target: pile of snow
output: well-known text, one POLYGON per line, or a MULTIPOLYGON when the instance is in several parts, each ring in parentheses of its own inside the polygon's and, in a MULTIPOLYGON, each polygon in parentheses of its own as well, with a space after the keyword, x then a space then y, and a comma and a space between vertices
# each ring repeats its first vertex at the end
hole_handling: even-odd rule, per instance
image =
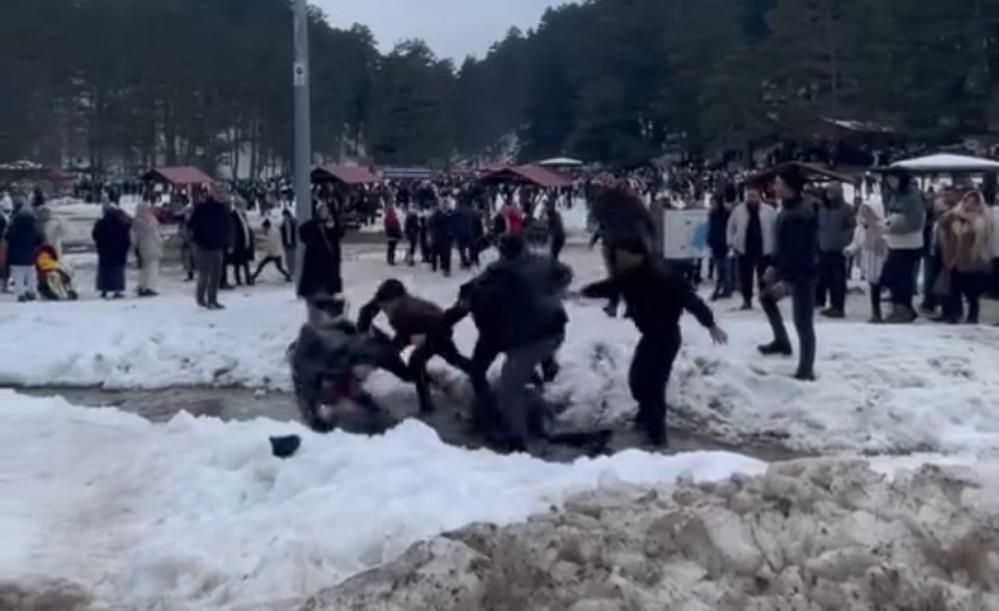
POLYGON ((763 477, 737 477, 720 484, 684 485, 672 492, 592 493, 570 501, 564 508, 514 526, 477 525, 414 546, 400 560, 322 592, 302 607, 300 611, 458 611, 466 609, 499 609, 593 611, 656 609, 771 611, 777 609, 929 609, 936 611, 978 611, 999 609, 999 497, 992 486, 999 467, 975 470, 929 467, 888 481, 859 462, 808 461, 773 465, 763 477))
POLYGON ((0 597, 22 595, 1 584, 33 584, 37 577, 77 584, 100 604, 132 609, 195 610, 291 608, 320 588, 394 559, 416 541, 481 520, 507 525, 591 489, 616 490, 627 484, 671 484, 681 475, 700 481, 720 480, 736 473, 757 474, 765 467, 756 460, 729 454, 705 453, 668 457, 631 451, 614 457, 552 465, 526 456, 502 457, 485 451, 470 452, 443 444, 429 428, 412 421, 377 439, 340 434, 318 437, 297 426, 265 420, 235 424, 181 415, 163 426, 118 411, 77 408, 56 399, 32 399, 0 390, 0 597), (285 462, 270 456, 269 435, 300 434, 304 441, 298 454, 285 462))

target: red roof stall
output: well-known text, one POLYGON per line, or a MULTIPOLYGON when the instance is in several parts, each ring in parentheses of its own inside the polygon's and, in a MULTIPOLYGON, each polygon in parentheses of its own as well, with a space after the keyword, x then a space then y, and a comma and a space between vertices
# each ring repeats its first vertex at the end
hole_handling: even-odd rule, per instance
POLYGON ((505 167, 486 174, 480 181, 493 184, 504 183, 527 183, 542 188, 559 188, 566 187, 572 184, 569 180, 554 172, 534 165, 525 165, 514 167, 505 167))
POLYGON ((187 166, 180 167, 169 167, 155 168, 149 171, 142 176, 142 181, 163 183, 177 187, 181 187, 210 184, 214 182, 212 178, 198 168, 187 166))
POLYGON ((377 183, 380 179, 367 169, 362 167, 355 167, 331 165, 317 167, 312 173, 312 181, 315 183, 335 183, 347 186, 354 186, 377 183))

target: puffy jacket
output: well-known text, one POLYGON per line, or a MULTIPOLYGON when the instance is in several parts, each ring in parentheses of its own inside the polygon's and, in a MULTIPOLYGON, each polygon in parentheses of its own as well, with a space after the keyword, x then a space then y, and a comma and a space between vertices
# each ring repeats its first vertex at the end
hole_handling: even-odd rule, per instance
POLYGON ((793 283, 814 279, 818 269, 818 222, 815 209, 817 202, 800 198, 793 200, 785 201, 777 220, 777 234, 776 267, 781 280, 793 283))
POLYGON ((925 218, 927 213, 926 206, 921 195, 911 190, 904 193, 897 193, 889 195, 886 207, 887 238, 889 249, 907 250, 923 248, 923 233, 925 218))
POLYGON ((14 214, 11 220, 7 231, 8 249, 7 264, 11 266, 29 266, 34 264, 35 251, 40 244, 42 238, 35 217, 26 209, 22 209, 14 214))
MULTIPOLYGON (((746 254, 747 246, 746 241, 750 218, 750 212, 746 203, 742 203, 734 209, 729 219, 727 229, 727 238, 729 246, 737 253, 741 255, 746 254)), ((758 209, 762 234, 763 255, 772 256, 776 249, 776 229, 778 214, 777 210, 769 205, 761 203, 758 209)))
MULTIPOLYGON (((392 327, 396 332, 398 337, 407 340, 416 335, 424 335, 433 333, 439 330, 441 321, 444 315, 444 310, 435 304, 412 295, 405 295, 392 302, 385 312, 392 327)), ((374 319, 381 310, 378 300, 373 300, 361 308, 357 324, 359 330, 366 331, 370 328, 374 319)))
POLYGON ((233 235, 232 218, 230 211, 226 205, 212 198, 195 205, 189 224, 190 231, 193 243, 201 249, 215 251, 223 251, 230 248, 233 235))
MULTIPOLYGON (((525 254, 519 257, 501 260, 491 265, 478 277, 461 288, 461 301, 466 303, 479 330, 481 340, 493 344, 502 351, 507 351, 564 331, 568 318, 562 303, 564 292, 571 283, 573 275, 570 268, 549 258, 525 254)), ((451 309, 445 316, 445 325, 453 324, 458 318, 451 309)))
POLYGON ((840 253, 852 243, 856 222, 854 212, 845 203, 839 202, 832 205, 822 204, 818 205, 818 235, 820 252, 831 252, 840 253))

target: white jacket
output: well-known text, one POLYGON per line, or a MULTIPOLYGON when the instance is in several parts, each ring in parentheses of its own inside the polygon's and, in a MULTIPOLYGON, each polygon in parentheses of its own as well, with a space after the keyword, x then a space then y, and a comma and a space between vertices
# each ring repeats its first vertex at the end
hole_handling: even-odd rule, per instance
POLYGON ((272 226, 264 231, 264 249, 267 257, 272 258, 283 259, 284 255, 284 251, 280 231, 272 226))
MULTIPOLYGON (((746 239, 749 221, 749 212, 745 203, 741 203, 733 210, 728 223, 727 229, 728 245, 741 255, 746 253, 746 239)), ((763 247, 763 255, 772 256, 776 251, 776 229, 778 213, 776 209, 766 204, 760 204, 759 215, 761 224, 763 247)))

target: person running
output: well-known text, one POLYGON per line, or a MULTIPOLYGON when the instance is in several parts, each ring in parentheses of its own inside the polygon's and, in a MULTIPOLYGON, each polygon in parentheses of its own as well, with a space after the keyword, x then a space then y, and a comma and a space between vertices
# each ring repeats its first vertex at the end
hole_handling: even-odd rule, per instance
POLYGON ((285 250, 280 231, 274 228, 270 220, 266 218, 262 224, 265 256, 258 265, 252 276, 252 280, 256 282, 265 267, 269 264, 273 264, 287 282, 292 282, 292 277, 289 271, 284 268, 283 261, 285 250))

